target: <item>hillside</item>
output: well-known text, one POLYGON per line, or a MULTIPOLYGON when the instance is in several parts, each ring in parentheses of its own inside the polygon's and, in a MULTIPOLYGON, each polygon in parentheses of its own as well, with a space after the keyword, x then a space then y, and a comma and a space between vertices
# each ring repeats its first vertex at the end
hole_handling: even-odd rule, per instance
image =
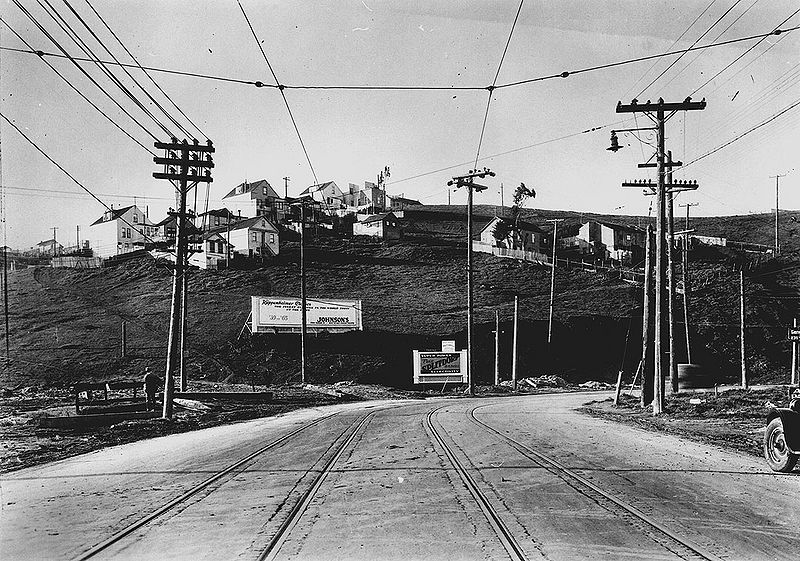
MULTIPOLYGON (((308 247, 308 296, 362 299, 365 332, 313 337, 310 341, 309 375, 316 381, 351 379, 406 387, 410 382, 411 348, 438 348, 442 338, 455 338, 461 347, 465 342, 465 220, 456 207, 427 207, 405 214, 407 240, 392 244, 360 240, 317 240, 308 247)), ((172 275, 168 268, 145 258, 113 268, 88 271, 31 267, 10 274, 11 361, 0 377, 2 386, 67 385, 77 380, 138 377, 147 364, 163 370, 172 275), (128 354, 120 357, 121 322, 127 323, 128 354)), ((593 273, 557 269, 553 345, 546 345, 550 270, 536 265, 476 253, 475 262, 476 379, 488 382, 493 376, 495 310, 501 315, 502 372, 510 372, 511 321, 514 295, 519 294, 521 370, 525 376, 552 373, 576 380, 613 379, 622 364, 628 373, 636 368, 641 341, 641 287, 593 273)), ((278 258, 254 271, 192 271, 189 278, 188 367, 191 378, 261 384, 296 380, 299 369, 298 336, 239 337, 248 315, 251 295, 297 295, 299 291, 298 246, 287 242, 278 258)), ((694 360, 715 371, 720 379, 738 377, 738 273, 735 268, 744 264, 748 268, 748 351, 754 380, 783 380, 790 364, 784 330, 797 310, 798 264, 787 257, 754 267, 746 257, 728 252, 694 253, 691 260, 698 289, 690 309, 694 360)), ((733 230, 755 232, 760 222, 727 217, 733 230)), ((530 211, 527 219, 539 220, 559 214, 579 221, 580 214, 530 211)), ((476 228, 493 216, 493 207, 479 207, 476 228)), ((685 354, 680 330, 680 361, 685 354)), ((622 222, 624 217, 603 217, 622 222)))

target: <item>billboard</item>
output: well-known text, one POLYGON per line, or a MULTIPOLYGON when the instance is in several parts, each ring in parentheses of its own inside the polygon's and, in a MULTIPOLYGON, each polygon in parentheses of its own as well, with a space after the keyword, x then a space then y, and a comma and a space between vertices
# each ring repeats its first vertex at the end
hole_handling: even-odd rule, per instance
MULTIPOLYGON (((301 328, 302 314, 302 302, 300 298, 266 297, 253 296, 251 299, 252 333, 300 332, 301 328)), ((309 332, 317 332, 321 331, 338 332, 363 329, 362 323, 361 300, 346 300, 306 299, 306 327, 309 332)))
POLYGON ((438 384, 451 383, 466 383, 467 357, 467 350, 452 352, 425 351, 413 350, 414 384, 434 383, 438 384))

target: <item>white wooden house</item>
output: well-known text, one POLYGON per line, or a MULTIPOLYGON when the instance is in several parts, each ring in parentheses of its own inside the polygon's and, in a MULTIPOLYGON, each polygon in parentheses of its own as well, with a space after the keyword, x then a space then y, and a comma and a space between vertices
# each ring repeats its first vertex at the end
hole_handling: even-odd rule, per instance
POLYGON ((103 258, 144 248, 146 242, 150 241, 156 234, 157 229, 148 219, 145 213, 136 206, 132 205, 123 208, 108 210, 89 227, 89 240, 94 256, 103 258))
POLYGON ((546 233, 536 225, 525 221, 518 221, 515 229, 513 220, 495 217, 479 232, 479 243, 493 247, 538 252, 544 252, 550 245, 550 241, 546 233), (498 227, 503 228, 502 222, 509 226, 509 234, 501 239, 497 238, 495 234, 498 227))
POLYGON ((385 240, 397 240, 401 238, 401 231, 398 219, 392 212, 388 212, 369 216, 353 224, 353 234, 358 235, 369 236, 385 240))

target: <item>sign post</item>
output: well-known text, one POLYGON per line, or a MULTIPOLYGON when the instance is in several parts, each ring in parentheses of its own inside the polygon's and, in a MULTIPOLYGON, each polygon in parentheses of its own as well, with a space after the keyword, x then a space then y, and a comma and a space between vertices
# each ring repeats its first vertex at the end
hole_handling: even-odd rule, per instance
POLYGON ((797 318, 794 318, 792 327, 788 329, 787 339, 792 342, 792 356, 790 380, 790 384, 794 386, 798 384, 797 366, 798 352, 798 343, 800 340, 800 328, 798 328, 798 322, 797 318))

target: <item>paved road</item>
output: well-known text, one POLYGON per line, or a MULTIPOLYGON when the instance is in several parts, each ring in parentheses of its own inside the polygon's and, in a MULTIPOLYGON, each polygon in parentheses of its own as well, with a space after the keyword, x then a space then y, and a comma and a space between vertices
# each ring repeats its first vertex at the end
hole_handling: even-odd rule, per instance
POLYGON ((129 444, 6 475, 0 481, 0 559, 537 559, 560 560, 587 559, 784 559, 800 552, 800 474, 772 475, 761 460, 587 417, 573 411, 587 395, 565 395, 352 404, 295 412, 288 415, 129 444))

